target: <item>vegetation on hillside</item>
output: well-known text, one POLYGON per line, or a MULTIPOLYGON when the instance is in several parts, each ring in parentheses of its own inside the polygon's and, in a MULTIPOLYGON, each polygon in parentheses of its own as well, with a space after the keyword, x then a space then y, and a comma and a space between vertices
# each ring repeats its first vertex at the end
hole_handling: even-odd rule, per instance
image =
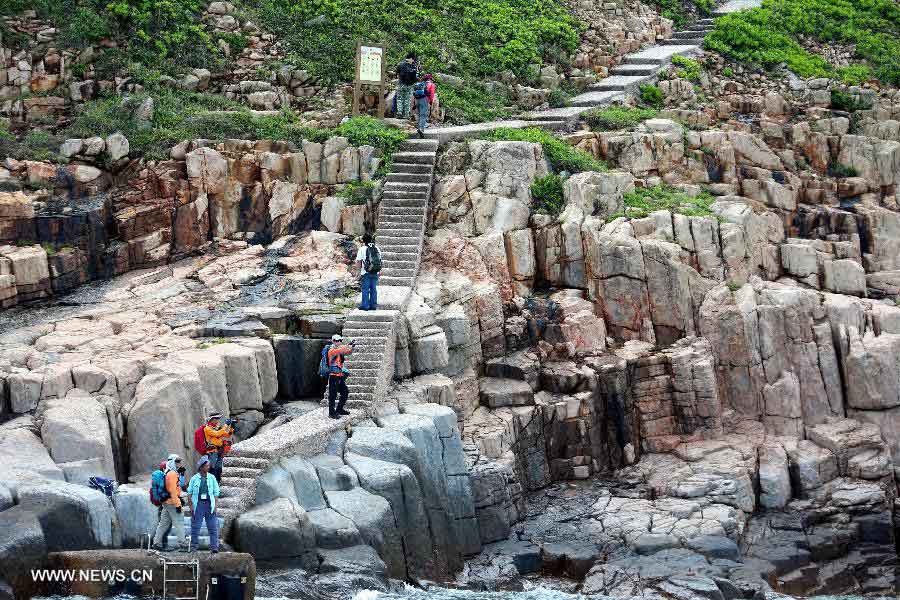
POLYGON ((523 141, 541 144, 545 156, 557 172, 564 171, 571 173, 586 171, 599 171, 606 170, 607 166, 601 161, 595 159, 589 154, 568 144, 564 141, 543 129, 535 128, 520 129, 502 128, 486 134, 486 139, 497 141, 523 141))
POLYGON ((643 218, 656 211, 667 210, 673 213, 689 216, 709 216, 713 214, 711 207, 716 199, 710 194, 705 191, 694 197, 667 185, 659 185, 649 188, 638 188, 624 195, 625 214, 612 215, 611 219, 623 216, 627 216, 631 218, 643 218))
POLYGON ((741 62, 754 64, 767 69, 783 64, 802 77, 837 77, 848 83, 858 83, 873 75, 885 83, 900 85, 900 5, 894 0, 764 0, 760 8, 733 13, 716 20, 716 29, 706 37, 705 47, 741 62), (800 37, 823 43, 834 43, 853 46, 857 57, 868 62, 871 71, 858 65, 836 68, 819 55, 809 52, 797 41, 800 37))
POLYGON ((0 15, 16 16, 27 10, 35 10, 38 16, 52 23, 58 29, 60 45, 69 48, 83 48, 108 38, 127 43, 126 49, 109 49, 104 52, 105 60, 124 66, 134 63, 168 72, 187 67, 212 67, 221 59, 201 17, 205 3, 201 0, 0 0, 0 15))
POLYGON ((564 207, 563 179, 558 175, 554 174, 550 174, 546 176, 536 178, 530 186, 530 190, 532 198, 532 205, 536 213, 548 214, 554 216, 558 215, 564 207))
POLYGON ((134 110, 150 94, 144 93, 125 97, 111 96, 87 103, 78 109, 73 123, 64 133, 65 137, 105 136, 120 130, 129 140, 132 155, 155 159, 166 158, 171 147, 181 141, 200 138, 213 140, 236 139, 271 139, 299 144, 302 140, 321 141, 335 135, 345 136, 354 145, 373 145, 387 155, 394 151, 407 136, 401 131, 370 117, 359 117, 349 120, 334 129, 312 129, 300 126, 296 115, 287 111, 274 116, 254 114, 244 106, 221 96, 162 89, 152 94, 154 101, 154 113, 150 123, 134 118, 134 110))
POLYGON ((387 42, 389 65, 397 64, 408 51, 416 51, 425 70, 451 73, 462 76, 481 77, 509 70, 519 75, 525 75, 528 65, 573 52, 579 43, 578 25, 561 0, 412 0, 400 3, 389 0, 261 0, 255 4, 261 24, 285 42, 291 59, 324 81, 349 81, 353 79, 355 41, 361 39, 387 42))

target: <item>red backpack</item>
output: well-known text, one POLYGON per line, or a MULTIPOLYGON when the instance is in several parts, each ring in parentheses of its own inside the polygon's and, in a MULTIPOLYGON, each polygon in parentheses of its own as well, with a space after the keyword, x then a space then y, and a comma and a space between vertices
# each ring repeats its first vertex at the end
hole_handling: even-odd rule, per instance
POLYGON ((206 425, 202 425, 196 429, 194 435, 194 445, 195 449, 199 454, 203 455, 207 454, 207 444, 204 431, 206 425))

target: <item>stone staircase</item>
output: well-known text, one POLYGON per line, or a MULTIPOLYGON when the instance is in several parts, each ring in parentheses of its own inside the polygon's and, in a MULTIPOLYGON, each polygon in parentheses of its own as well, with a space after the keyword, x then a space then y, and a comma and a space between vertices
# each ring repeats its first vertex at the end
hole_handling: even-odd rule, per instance
POLYGON ((705 37, 714 27, 714 18, 702 18, 697 21, 683 30, 675 32, 671 38, 661 42, 662 45, 683 45, 687 44, 701 46, 705 37))
POLYGON ((221 484, 222 494, 216 507, 224 521, 221 536, 226 540, 236 518, 254 505, 256 494, 256 481, 278 458, 297 455, 308 457, 323 452, 331 436, 348 425, 372 417, 389 391, 393 379, 395 347, 400 314, 410 297, 421 259, 438 144, 436 140, 412 139, 404 142, 392 158, 392 170, 384 186, 375 239, 382 252, 383 267, 378 286, 378 311, 353 310, 347 315, 342 331, 344 338, 356 340, 355 350, 347 359, 349 392, 347 406, 351 416, 340 419, 329 419, 326 407, 309 412, 280 427, 236 444, 225 458, 221 484))

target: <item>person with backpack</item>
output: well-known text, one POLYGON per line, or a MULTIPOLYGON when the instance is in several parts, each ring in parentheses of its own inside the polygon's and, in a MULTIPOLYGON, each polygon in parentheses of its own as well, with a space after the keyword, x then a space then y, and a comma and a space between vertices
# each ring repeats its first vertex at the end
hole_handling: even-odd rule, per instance
POLYGON ((221 481, 224 454, 230 449, 231 437, 234 433, 234 421, 228 418, 224 427, 220 425, 221 413, 215 412, 208 416, 206 424, 195 430, 195 449, 200 454, 208 457, 210 464, 210 469, 217 482, 221 481))
POLYGON ((193 476, 188 484, 187 493, 188 500, 192 515, 191 522, 191 548, 199 548, 199 531, 205 521, 210 540, 210 550, 214 554, 219 552, 218 520, 216 513, 216 499, 220 494, 219 484, 215 477, 211 476, 209 458, 205 456, 198 461, 198 473, 193 476))
MULTIPOLYGON (((163 491, 158 491, 162 509, 153 540, 153 548, 157 550, 163 550, 164 536, 168 534, 169 529, 174 526, 179 546, 179 551, 188 551, 185 540, 184 522, 182 512, 182 503, 180 497, 180 493, 178 469, 182 466, 182 458, 176 454, 171 454, 167 459, 165 467, 163 491)), ((151 500, 153 500, 152 492, 157 483, 151 483, 151 500)))
POLYGON ((417 57, 415 52, 409 52, 404 60, 397 65, 398 85, 395 95, 397 107, 396 114, 397 118, 407 119, 410 117, 411 107, 411 100, 414 86, 418 80, 419 70, 416 60, 417 57))
POLYGON ((418 118, 417 133, 420 138, 424 138, 424 131, 428 126, 428 121, 431 110, 431 106, 435 99, 436 89, 432 75, 425 73, 415 85, 413 89, 413 96, 415 101, 418 118))
POLYGON ((377 310, 377 286, 379 275, 382 265, 380 250, 375 244, 373 235, 367 232, 363 237, 363 245, 357 250, 356 261, 360 270, 360 279, 362 295, 360 310, 377 310))
POLYGON ((329 411, 329 418, 338 419, 351 413, 344 410, 349 391, 346 384, 347 371, 345 365, 346 356, 352 354, 355 344, 354 340, 344 345, 342 335, 334 334, 330 345, 326 347, 326 363, 328 367, 329 411), (338 395, 340 395, 340 401, 335 405, 338 395))
MULTIPOLYGON (((165 475, 167 460, 163 460, 151 474, 150 500, 153 505, 158 507, 157 516, 157 527, 164 511, 163 505, 165 500, 169 498, 169 494, 165 486, 165 475)), ((185 479, 186 468, 182 465, 177 468, 178 478, 178 485, 180 490, 185 490, 185 479)), ((171 524, 163 533, 162 549, 166 548, 168 535, 171 528, 171 524)))

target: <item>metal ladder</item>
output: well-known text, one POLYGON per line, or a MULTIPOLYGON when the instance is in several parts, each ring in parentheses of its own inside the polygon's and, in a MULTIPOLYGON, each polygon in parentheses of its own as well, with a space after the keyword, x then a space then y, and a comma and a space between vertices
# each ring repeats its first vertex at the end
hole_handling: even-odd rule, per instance
POLYGON ((188 583, 193 583, 193 596, 176 596, 171 600, 199 600, 199 560, 197 559, 186 561, 170 560, 161 555, 161 560, 163 564, 163 599, 169 598, 168 589, 169 584, 188 583), (180 569, 190 569, 191 573, 191 578, 187 579, 179 578, 170 578, 169 569, 174 567, 176 571, 180 569))

